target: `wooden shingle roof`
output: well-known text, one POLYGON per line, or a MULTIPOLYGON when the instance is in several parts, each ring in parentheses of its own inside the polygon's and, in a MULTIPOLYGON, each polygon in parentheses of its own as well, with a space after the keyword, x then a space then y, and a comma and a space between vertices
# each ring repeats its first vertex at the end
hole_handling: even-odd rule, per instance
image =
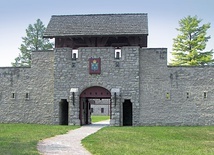
POLYGON ((56 15, 52 16, 43 37, 48 38, 66 36, 76 37, 87 36, 112 36, 143 35, 148 35, 148 23, 147 14, 143 13, 139 13, 135 14, 100 14, 78 15, 56 15))

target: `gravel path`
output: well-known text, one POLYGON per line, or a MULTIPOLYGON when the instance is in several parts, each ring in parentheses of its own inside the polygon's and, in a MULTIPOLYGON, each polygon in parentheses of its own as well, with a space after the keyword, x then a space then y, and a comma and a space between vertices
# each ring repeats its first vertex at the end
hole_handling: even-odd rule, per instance
POLYGON ((80 128, 73 130, 70 131, 66 134, 62 135, 58 135, 54 137, 43 140, 39 142, 37 148, 41 154, 46 155, 91 155, 91 153, 84 148, 81 143, 81 140, 90 135, 96 132, 100 129, 104 127, 109 125, 109 119, 108 121, 104 121, 96 123, 89 125, 83 126, 80 128))

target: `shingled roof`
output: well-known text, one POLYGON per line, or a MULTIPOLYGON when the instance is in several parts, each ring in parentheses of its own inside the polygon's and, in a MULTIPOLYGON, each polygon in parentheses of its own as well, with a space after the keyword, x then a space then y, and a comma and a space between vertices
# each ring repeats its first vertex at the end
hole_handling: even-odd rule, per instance
POLYGON ((44 37, 47 38, 57 37, 64 36, 74 36, 72 37, 81 36, 119 36, 124 35, 122 36, 129 35, 147 35, 148 33, 148 23, 147 14, 143 13, 138 13, 136 14, 100 14, 78 15, 57 15, 52 16, 50 21, 44 34, 44 37))

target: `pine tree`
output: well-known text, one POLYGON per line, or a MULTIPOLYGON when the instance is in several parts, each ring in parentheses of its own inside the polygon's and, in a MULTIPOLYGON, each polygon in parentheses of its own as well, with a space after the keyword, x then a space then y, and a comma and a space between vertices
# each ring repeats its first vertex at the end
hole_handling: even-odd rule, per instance
POLYGON ((19 49, 21 52, 17 58, 15 58, 15 62, 10 64, 15 67, 30 67, 31 65, 31 52, 33 51, 44 50, 48 50, 53 48, 53 43, 50 43, 48 39, 44 39, 43 36, 43 34, 46 28, 40 19, 37 19, 36 23, 32 25, 31 23, 26 30, 26 37, 22 37, 23 43, 22 43, 20 48, 19 49))
POLYGON ((202 20, 197 18, 197 16, 193 17, 189 16, 185 18, 184 18, 179 21, 179 26, 181 27, 176 29, 181 33, 177 36, 177 38, 172 39, 174 40, 172 56, 173 54, 174 58, 172 61, 171 65, 178 66, 192 66, 203 65, 207 65, 213 62, 213 50, 208 51, 204 51, 206 47, 206 44, 210 38, 210 36, 205 36, 207 35, 207 31, 210 27, 210 23, 206 24, 201 25, 203 26, 198 25, 200 24, 202 20))

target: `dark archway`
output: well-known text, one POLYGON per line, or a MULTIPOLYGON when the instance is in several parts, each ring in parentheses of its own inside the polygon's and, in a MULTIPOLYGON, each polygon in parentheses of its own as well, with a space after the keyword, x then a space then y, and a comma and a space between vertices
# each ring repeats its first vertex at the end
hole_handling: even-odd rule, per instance
POLYGON ((125 100, 123 104, 123 126, 132 126, 132 102, 129 100, 125 100))
POLYGON ((68 103, 66 99, 62 99, 59 103, 59 124, 62 125, 68 125, 68 106, 69 108, 68 103))
MULTIPOLYGON (((81 125, 90 124, 91 124, 91 102, 90 104, 89 99, 111 99, 111 92, 108 90, 102 87, 98 86, 94 86, 86 89, 80 94, 80 103, 79 107, 80 113, 79 112, 80 123, 81 125)), ((111 102, 110 104, 110 110, 111 108, 111 102)))

